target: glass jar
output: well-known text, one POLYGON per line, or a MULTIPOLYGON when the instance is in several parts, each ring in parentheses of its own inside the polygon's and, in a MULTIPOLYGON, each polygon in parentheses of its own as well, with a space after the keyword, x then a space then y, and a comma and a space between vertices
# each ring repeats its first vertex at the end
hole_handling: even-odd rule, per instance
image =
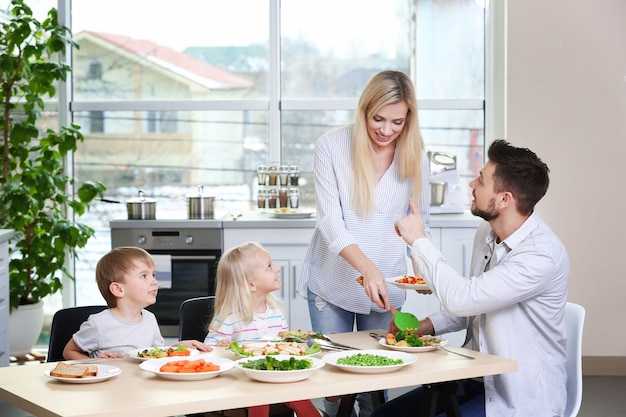
POLYGON ((286 188, 280 188, 278 193, 280 206, 282 208, 287 208, 288 206, 288 189, 286 188))
POLYGON ((267 204, 268 208, 273 209, 277 209, 278 191, 276 188, 270 188, 268 192, 268 202, 267 204))
POLYGON ((277 165, 270 165, 268 169, 269 181, 269 185, 272 186, 277 186, 278 176, 278 169, 279 169, 277 165))
POLYGON ((297 188, 293 188, 289 189, 289 204, 290 208, 294 209, 299 207, 299 189, 297 188))
POLYGON ((279 185, 284 187, 288 186, 289 178, 289 166, 287 165, 281 165, 279 168, 279 175, 280 183, 279 185))
POLYGON ((267 182, 268 169, 267 166, 263 165, 259 165, 257 169, 258 185, 261 186, 265 186, 267 182))
POLYGON ((266 188, 264 187, 259 187, 258 191, 257 200, 257 207, 260 209, 267 209, 268 192, 266 188))
POLYGON ((290 185, 292 186, 296 186, 296 188, 299 184, 299 166, 297 165, 290 165, 289 167, 289 171, 290 185))

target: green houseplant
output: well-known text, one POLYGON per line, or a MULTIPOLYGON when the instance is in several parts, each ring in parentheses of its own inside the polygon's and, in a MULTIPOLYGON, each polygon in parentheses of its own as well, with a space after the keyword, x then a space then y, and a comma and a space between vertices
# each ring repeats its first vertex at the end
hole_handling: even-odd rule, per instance
POLYGON ((11 313, 19 306, 41 302, 43 298, 61 290, 63 274, 73 279, 66 265, 66 255, 75 256, 77 248, 83 248, 96 231, 86 225, 73 222, 68 213, 83 214, 96 197, 102 197, 106 188, 101 182, 88 182, 78 185, 65 171, 66 156, 76 150, 78 143, 84 140, 78 126, 73 124, 56 130, 39 128, 46 122, 44 110, 45 102, 55 96, 57 83, 64 81, 71 69, 62 59, 67 49, 78 46, 70 37, 68 28, 58 24, 56 8, 51 9, 44 20, 40 21, 33 17, 32 9, 21 0, 11 0, 9 21, 3 22, 0 34, 0 98, 2 105, 0 117, 2 168, 0 180, 0 228, 15 230, 15 237, 9 241, 11 256, 9 268, 11 313))

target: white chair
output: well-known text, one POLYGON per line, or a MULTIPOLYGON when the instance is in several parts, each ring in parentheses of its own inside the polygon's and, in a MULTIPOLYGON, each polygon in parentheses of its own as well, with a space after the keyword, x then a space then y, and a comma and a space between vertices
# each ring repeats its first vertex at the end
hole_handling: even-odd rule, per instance
POLYGON ((567 343, 567 402, 564 417, 573 417, 577 416, 581 405, 583 388, 582 375, 582 338, 585 313, 584 307, 575 303, 567 302, 565 312, 567 343))

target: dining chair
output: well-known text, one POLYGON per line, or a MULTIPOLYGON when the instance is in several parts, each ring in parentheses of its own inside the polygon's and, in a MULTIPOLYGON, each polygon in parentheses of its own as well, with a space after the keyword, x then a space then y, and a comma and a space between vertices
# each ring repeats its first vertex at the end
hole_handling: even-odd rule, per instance
POLYGON ((64 361, 63 352, 66 345, 70 340, 75 332, 79 330, 81 324, 91 315, 100 312, 108 307, 105 305, 93 305, 89 306, 80 306, 67 308, 58 310, 53 316, 50 332, 50 336, 48 348, 47 362, 64 361))
POLYGON ((566 349, 567 353, 567 361, 566 365, 567 373, 567 399, 564 417, 575 417, 579 412, 582 400, 583 385, 582 374, 582 339, 585 315, 585 309, 580 305, 570 302, 566 302, 565 314, 567 341, 566 349))
POLYGON ((187 299, 183 301, 180 306, 179 313, 179 340, 197 340, 203 342, 208 332, 208 326, 214 314, 214 296, 204 296, 187 299))

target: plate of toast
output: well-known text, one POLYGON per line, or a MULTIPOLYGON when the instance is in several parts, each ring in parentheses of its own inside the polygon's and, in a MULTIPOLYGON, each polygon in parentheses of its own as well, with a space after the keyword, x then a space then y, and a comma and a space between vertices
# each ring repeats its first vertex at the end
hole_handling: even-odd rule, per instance
POLYGON ((114 377, 122 373, 120 368, 113 366, 97 364, 76 364, 65 362, 57 362, 54 368, 45 370, 44 374, 49 377, 56 380, 68 383, 81 384, 92 383, 104 381, 114 377))

